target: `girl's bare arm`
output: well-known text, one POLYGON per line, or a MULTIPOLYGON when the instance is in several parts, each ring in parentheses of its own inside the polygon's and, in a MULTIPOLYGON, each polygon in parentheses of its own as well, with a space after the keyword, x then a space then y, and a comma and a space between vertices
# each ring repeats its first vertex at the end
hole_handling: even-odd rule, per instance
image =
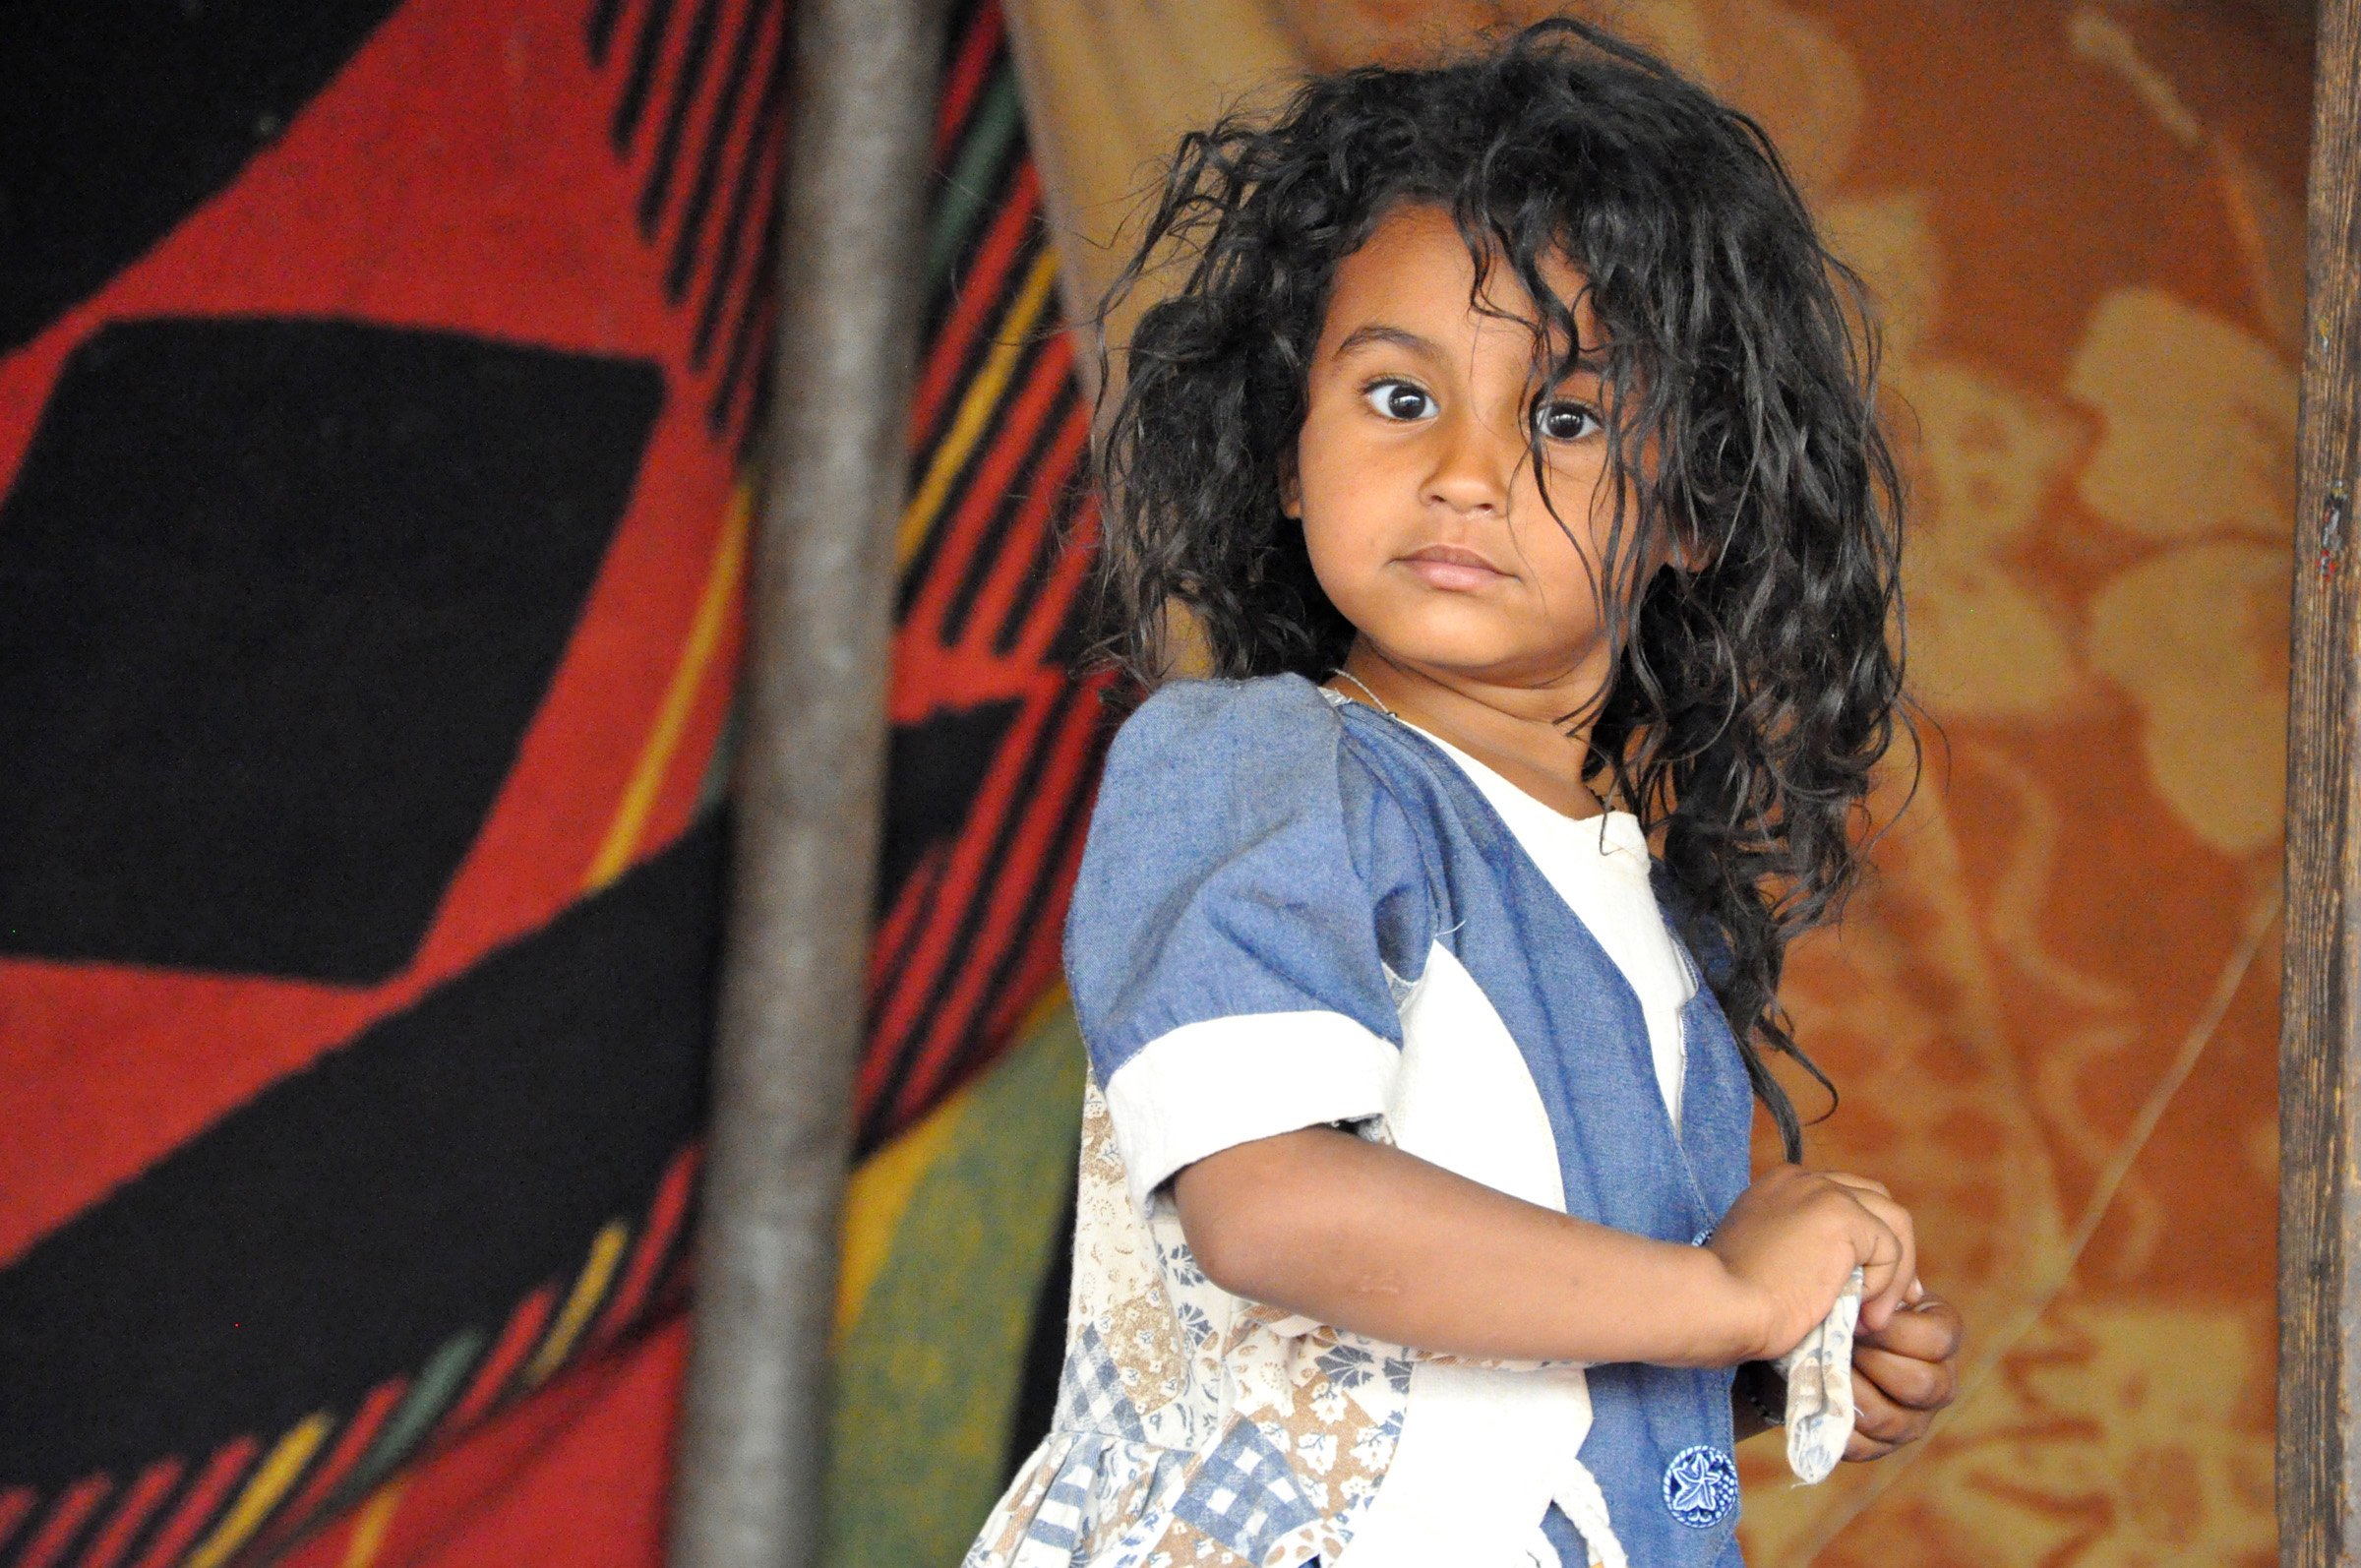
POLYGON ((1769 1176, 1734 1206, 1711 1248, 1647 1239, 1521 1201, 1396 1149, 1317 1126, 1236 1146, 1185 1167, 1173 1182, 1180 1223, 1201 1268, 1228 1292, 1388 1342, 1481 1357, 1718 1366, 1780 1354, 1816 1323, 1855 1262, 1884 1248, 1884 1274, 1873 1269, 1871 1303, 1887 1312, 1885 1278, 1908 1263, 1906 1216, 1900 1241, 1865 1204, 1893 1207, 1807 1173, 1769 1176), (1772 1289, 1764 1274, 1796 1276, 1772 1289))

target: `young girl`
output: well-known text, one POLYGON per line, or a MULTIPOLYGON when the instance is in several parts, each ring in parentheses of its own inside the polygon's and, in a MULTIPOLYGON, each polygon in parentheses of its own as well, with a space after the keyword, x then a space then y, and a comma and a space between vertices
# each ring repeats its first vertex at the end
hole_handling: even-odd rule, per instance
POLYGON ((1180 290, 1142 318, 1102 452, 1112 514, 1099 573, 1120 662, 1150 688, 1169 674, 1170 607, 1187 608, 1218 680, 1162 684, 1116 738, 1071 910, 1066 967, 1090 1061, 1067 1357, 1054 1428, 987 1524, 970 1565, 1734 1565, 1735 1437, 1778 1416, 1785 1393, 1767 1367, 1859 1297, 1856 1458, 1913 1437, 1950 1394, 1959 1319, 1918 1289, 1909 1217, 1874 1181, 1800 1169, 1797 1116, 1766 1057, 1800 1057, 1775 1000, 1786 943, 1834 913, 1859 871, 1851 828, 1896 723, 1897 489, 1842 271, 1758 128, 1651 57, 1587 27, 1558 21, 1438 70, 1361 70, 1307 84, 1274 122, 1231 119, 1186 140, 1120 291, 1175 246, 1188 263, 1180 290), (1752 1102, 1777 1124, 1788 1160, 1749 1182, 1752 1102))

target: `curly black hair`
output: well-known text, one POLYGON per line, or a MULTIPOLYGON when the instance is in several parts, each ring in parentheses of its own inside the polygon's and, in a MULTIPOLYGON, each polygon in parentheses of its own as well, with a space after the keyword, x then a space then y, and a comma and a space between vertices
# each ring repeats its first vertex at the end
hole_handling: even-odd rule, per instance
POLYGON ((1122 390, 1103 406, 1098 477, 1109 509, 1094 574, 1101 656, 1146 689, 1171 670, 1173 602, 1191 612, 1215 676, 1241 678, 1293 671, 1317 681, 1342 662, 1355 633, 1318 588, 1300 526, 1281 513, 1281 485, 1305 414, 1307 369, 1338 267, 1390 213, 1418 205, 1450 212, 1476 266, 1475 307, 1492 268, 1507 267, 1540 311, 1535 388, 1552 388, 1589 352, 1543 265, 1561 255, 1580 272, 1603 344, 1610 537, 1600 576, 1615 670, 1590 719, 1592 775, 1608 777, 1661 843, 1678 922, 1698 951, 1789 1160, 1801 1158, 1799 1119, 1766 1057, 1788 1055, 1833 1095, 1829 1080, 1798 1048, 1777 995, 1788 941, 1836 915, 1863 872, 1871 770, 1909 724, 1902 688, 1900 564, 1903 487, 1877 416, 1877 343, 1862 283, 1823 246, 1790 175, 1760 126, 1638 47, 1581 21, 1545 21, 1429 69, 1361 68, 1305 81, 1275 115, 1235 112, 1181 142, 1100 321, 1153 270, 1179 269, 1179 286, 1142 316, 1122 355, 1122 390))

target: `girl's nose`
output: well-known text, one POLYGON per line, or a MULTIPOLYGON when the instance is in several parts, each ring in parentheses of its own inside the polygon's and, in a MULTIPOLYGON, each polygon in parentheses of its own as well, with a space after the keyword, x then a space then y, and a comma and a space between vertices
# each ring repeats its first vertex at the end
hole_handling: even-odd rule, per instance
POLYGON ((1459 513, 1505 512, 1515 469, 1527 454, 1522 445, 1466 413, 1445 414, 1434 427, 1433 464, 1425 480, 1423 500, 1459 513))

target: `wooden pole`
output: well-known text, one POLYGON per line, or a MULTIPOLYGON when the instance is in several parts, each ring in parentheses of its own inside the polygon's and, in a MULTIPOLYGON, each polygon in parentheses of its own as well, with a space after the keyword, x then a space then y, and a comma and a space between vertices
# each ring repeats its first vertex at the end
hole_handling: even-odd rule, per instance
POLYGON ((696 1270, 696 1299, 669 1545, 674 1568, 802 1568, 817 1559, 828 1343, 834 1314, 838 1226, 851 1140, 850 1097, 863 1027, 867 943, 880 823, 895 532, 905 480, 905 415, 920 315, 927 176, 941 17, 932 0, 799 0, 782 218, 777 357, 762 506, 753 553, 743 736, 734 784, 733 868, 696 1270))
POLYGON ((2281 1058, 2280 1347, 2277 1450, 2280 1561, 2289 1568, 2328 1568, 2360 1562, 2361 1452, 2350 1425, 2361 1401, 2361 787, 2353 724, 2361 674, 2355 604, 2361 571, 2353 506, 2361 493, 2355 395, 2361 381, 2361 0, 2324 0, 2319 12, 2307 261, 2308 300, 2299 436, 2289 726, 2286 918, 2281 1058))

